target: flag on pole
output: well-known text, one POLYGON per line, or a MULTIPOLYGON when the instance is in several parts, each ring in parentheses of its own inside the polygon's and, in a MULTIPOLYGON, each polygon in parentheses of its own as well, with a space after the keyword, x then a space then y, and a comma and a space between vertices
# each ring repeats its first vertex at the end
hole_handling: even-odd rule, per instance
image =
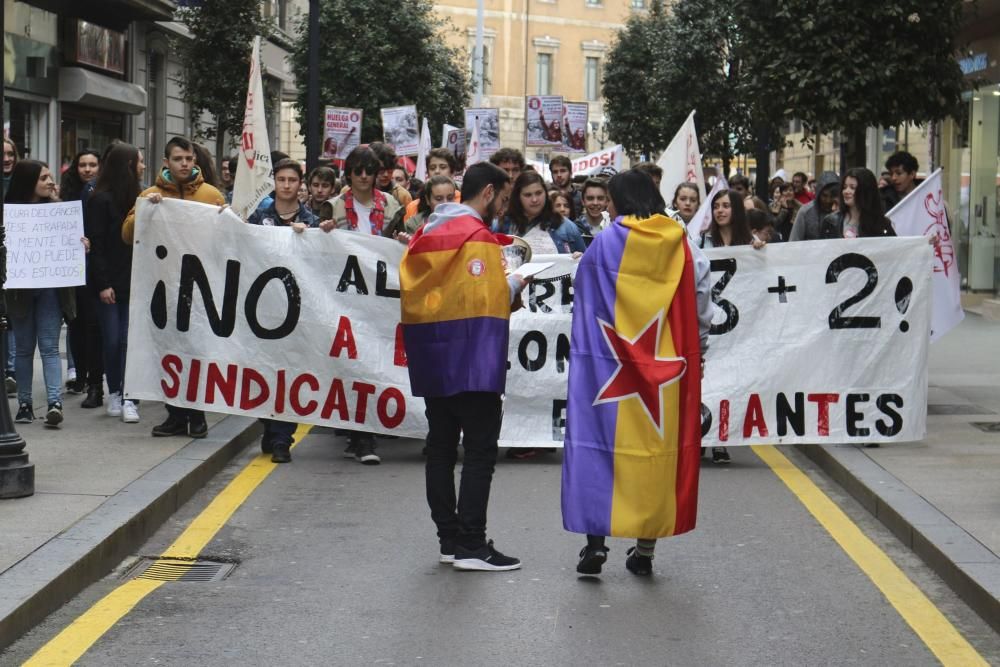
POLYGON ((467 147, 466 156, 466 167, 470 166, 479 162, 483 161, 484 157, 483 151, 480 139, 480 122, 478 116, 474 122, 474 127, 467 147))
POLYGON ((240 141, 241 148, 239 153, 231 207, 242 219, 247 220, 263 199, 273 191, 274 184, 270 154, 271 152, 265 119, 263 90, 260 69, 260 36, 254 38, 250 67, 249 83, 246 101, 245 116, 240 141))
POLYGON ((428 154, 432 148, 432 141, 429 127, 429 123, 426 117, 424 117, 418 147, 418 153, 414 176, 421 181, 427 181, 427 170, 426 163, 428 154))
POLYGON ((657 163, 663 171, 660 187, 662 195, 667 202, 672 201, 675 189, 681 182, 693 182, 698 186, 700 198, 704 200, 706 194, 700 152, 694 119, 696 111, 692 111, 659 159, 657 163))
POLYGON ((721 191, 729 189, 728 182, 724 177, 719 176, 708 195, 702 199, 699 207, 696 212, 687 225, 687 230, 689 235, 692 239, 697 241, 710 226, 712 218, 712 207, 711 203, 716 194, 721 191))
POLYGON ((964 319, 964 311, 961 304, 959 267, 942 193, 941 169, 938 169, 888 212, 888 216, 898 236, 931 236, 937 233, 938 241, 933 254, 934 259, 932 285, 933 294, 931 328, 931 342, 937 340, 964 319))

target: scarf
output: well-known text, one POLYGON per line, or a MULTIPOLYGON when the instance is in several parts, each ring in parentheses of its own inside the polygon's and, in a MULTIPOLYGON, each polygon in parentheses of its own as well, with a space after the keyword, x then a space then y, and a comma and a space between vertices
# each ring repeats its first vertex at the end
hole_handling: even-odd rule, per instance
MULTIPOLYGON (((372 194, 372 207, 369 218, 372 234, 381 236, 384 223, 386 198, 386 194, 374 187, 372 194)), ((348 190, 344 195, 344 199, 347 219, 353 232, 358 230, 358 216, 354 206, 354 199, 352 190, 348 190)))

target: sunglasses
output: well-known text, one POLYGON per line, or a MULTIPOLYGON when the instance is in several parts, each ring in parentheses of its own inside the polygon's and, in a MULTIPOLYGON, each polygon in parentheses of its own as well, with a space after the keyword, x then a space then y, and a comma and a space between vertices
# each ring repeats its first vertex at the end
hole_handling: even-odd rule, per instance
POLYGON ((374 176, 378 174, 380 170, 370 170, 369 168, 362 166, 353 167, 352 174, 358 176, 365 175, 374 176))

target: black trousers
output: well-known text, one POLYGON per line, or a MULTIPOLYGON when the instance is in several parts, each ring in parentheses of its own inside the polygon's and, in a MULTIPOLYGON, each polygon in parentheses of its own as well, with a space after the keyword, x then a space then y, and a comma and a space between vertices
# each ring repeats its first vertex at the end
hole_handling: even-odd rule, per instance
POLYGON ((426 478, 427 498, 440 540, 454 540, 456 544, 468 549, 476 549, 485 544, 487 513, 491 484, 497 457, 499 435, 502 416, 502 405, 500 394, 484 392, 467 392, 447 397, 425 399, 429 430, 427 439, 426 478), (454 473, 460 437, 465 451, 458 496, 456 497, 454 473))
POLYGON ((166 408, 169 415, 177 419, 188 422, 200 423, 205 421, 205 412, 200 410, 175 406, 166 403, 166 408))
POLYGON ((89 287, 82 286, 76 288, 76 318, 68 324, 70 346, 78 378, 84 381, 86 385, 97 385, 103 387, 103 377, 104 373, 101 331, 98 319, 98 297, 89 287))

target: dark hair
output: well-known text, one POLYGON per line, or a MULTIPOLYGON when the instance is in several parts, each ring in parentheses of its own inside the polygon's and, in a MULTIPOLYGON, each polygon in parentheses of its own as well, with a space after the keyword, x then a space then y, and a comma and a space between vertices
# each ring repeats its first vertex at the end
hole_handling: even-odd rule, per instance
POLYGON ((806 173, 799 171, 800 172, 795 172, 793 175, 793 180, 798 177, 801 177, 803 184, 806 184, 808 180, 808 177, 806 173))
POLYGON ((228 159, 228 164, 231 178, 235 181, 235 176, 237 168, 239 161, 238 156, 234 155, 228 159))
POLYGON ((284 159, 287 159, 291 156, 281 151, 275 150, 270 152, 270 157, 272 166, 284 159))
POLYGON ((498 166, 503 162, 508 161, 514 161, 522 170, 526 167, 526 162, 524 156, 519 150, 512 148, 501 148, 489 158, 489 162, 498 166))
POLYGON ((636 165, 633 168, 646 173, 652 178, 662 178, 663 171, 661 167, 652 162, 641 162, 636 165))
POLYGON ((99 164, 101 159, 96 150, 92 149, 85 149, 76 154, 66 171, 61 180, 60 187, 60 196, 63 201, 70 201, 79 200, 83 189, 85 185, 79 174, 79 161, 82 156, 87 155, 92 155, 97 159, 99 164))
POLYGON ((393 147, 383 142, 373 142, 368 146, 377 158, 381 165, 381 169, 396 169, 397 156, 393 147))
POLYGON ((665 214, 666 204, 648 171, 636 168, 632 168, 617 174, 608 181, 608 191, 616 213, 620 216, 635 216, 639 218, 647 218, 657 214, 665 214))
POLYGON ((554 166, 561 166, 567 168, 572 175, 572 163, 570 159, 566 156, 562 155, 556 155, 551 158, 549 164, 550 171, 554 166))
POLYGON ((671 203, 671 208, 677 209, 677 199, 679 194, 682 189, 690 189, 694 191, 698 197, 699 203, 700 205, 700 192, 698 186, 692 182, 681 182, 676 188, 671 203))
POLYGON ((479 162, 467 168, 464 174, 462 182, 461 197, 463 201, 470 201, 478 196, 488 185, 492 185, 496 190, 500 190, 511 181, 506 171, 489 162, 479 162))
POLYGON ((794 190, 793 184, 784 182, 775 187, 782 193, 789 191, 794 190))
POLYGON ((847 170, 841 181, 841 191, 839 195, 839 209, 845 216, 850 213, 843 199, 843 186, 847 178, 855 178, 857 185, 854 196, 855 205, 860 213, 859 236, 863 237, 882 236, 887 223, 884 212, 883 202, 878 187, 877 179, 871 171, 865 168, 856 167, 847 170))
POLYGON ((604 179, 590 177, 585 181, 581 189, 581 195, 585 195, 587 189, 592 188, 599 188, 603 190, 607 196, 608 192, 608 188, 607 181, 604 179))
POLYGON ((458 162, 454 154, 450 149, 440 147, 430 150, 425 159, 425 166, 429 168, 431 159, 434 158, 446 161, 452 173, 455 174, 458 170, 458 162))
POLYGON ((770 215, 770 210, 767 204, 764 200, 757 196, 752 196, 753 205, 753 209, 759 210, 770 215))
POLYGON ((208 149, 204 146, 198 143, 192 143, 195 156, 195 161, 198 168, 205 183, 213 186, 218 189, 222 188, 221 181, 215 166, 214 158, 208 149))
POLYGON ((888 157, 885 163, 885 168, 890 171, 895 167, 901 167, 906 173, 913 173, 917 172, 919 168, 919 164, 917 160, 911 153, 904 151, 897 151, 888 157))
MULTIPOLYGON (((527 217, 520 199, 520 194, 522 190, 532 185, 539 184, 545 192, 546 188, 544 178, 533 169, 524 169, 514 182, 513 188, 507 214, 515 226, 518 235, 522 236, 527 233, 530 221, 527 217)), ((563 222, 562 216, 555 212, 550 201, 546 195, 543 207, 537 218, 540 222, 541 230, 557 229, 563 222)))
POLYGON ((747 222, 747 217, 742 195, 732 190, 720 190, 712 199, 712 211, 711 222, 707 234, 716 246, 722 246, 723 242, 719 227, 714 217, 714 203, 724 196, 728 196, 731 208, 731 246, 750 245, 753 240, 751 232, 747 222))
POLYGON ((431 211, 429 199, 432 195, 433 188, 439 185, 449 185, 457 189, 453 180, 449 177, 441 175, 435 175, 428 180, 425 185, 422 193, 418 201, 418 213, 428 215, 431 211))
POLYGON ((741 174, 736 174, 728 181, 730 188, 734 190, 734 186, 741 185, 749 191, 750 189, 750 181, 745 175, 741 174))
POLYGON ((344 170, 346 183, 350 185, 353 172, 355 168, 364 168, 370 175, 375 176, 382 167, 380 160, 375 153, 370 147, 362 146, 358 146, 351 151, 345 160, 345 165, 344 170))
POLYGON ((300 163, 296 160, 289 158, 281 159, 277 164, 274 165, 272 173, 275 177, 280 170, 287 170, 289 169, 295 171, 300 181, 303 179, 303 171, 300 163))
POLYGON ((575 219, 578 213, 575 209, 573 198, 570 194, 557 188, 553 188, 548 193, 549 200, 554 212, 556 199, 561 197, 567 202, 570 213, 568 217, 572 220, 575 219))
POLYGON ((745 211, 746 218, 749 228, 753 231, 758 231, 768 226, 774 226, 774 221, 770 214, 755 207, 745 211))
POLYGON ((137 170, 139 151, 135 146, 121 141, 111 146, 104 156, 93 193, 109 192, 118 211, 124 216, 133 206, 142 189, 140 184, 137 170))
POLYGON ((328 166, 317 166, 308 174, 307 182, 311 184, 313 180, 318 178, 322 182, 332 184, 336 184, 337 178, 336 174, 333 169, 328 166))
POLYGON ((10 144, 13 150, 14 154, 14 166, 20 158, 18 147, 16 143, 12 139, 8 137, 4 137, 3 141, 7 144, 10 144))
POLYGON ((194 148, 191 141, 181 136, 173 136, 166 144, 164 148, 164 157, 169 159, 171 152, 174 148, 177 148, 194 153, 194 148))
MULTIPOLYGON (((34 203, 35 193, 42 169, 48 168, 48 164, 35 160, 27 159, 18 161, 14 166, 4 199, 5 203, 34 203)), ((45 203, 52 201, 52 198, 45 198, 38 201, 45 203)))

